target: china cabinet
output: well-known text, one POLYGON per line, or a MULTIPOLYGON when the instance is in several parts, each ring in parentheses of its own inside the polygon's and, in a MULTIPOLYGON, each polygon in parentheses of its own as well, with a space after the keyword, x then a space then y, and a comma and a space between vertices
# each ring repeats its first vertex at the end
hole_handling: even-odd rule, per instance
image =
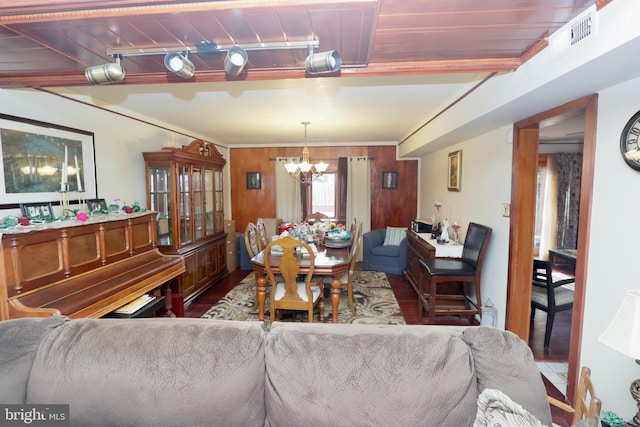
POLYGON ((159 152, 143 152, 145 162, 147 194, 147 208, 158 212, 157 224, 158 246, 163 253, 183 255, 185 259, 186 272, 174 280, 171 285, 172 291, 181 294, 186 304, 228 274, 226 263, 226 234, 224 228, 223 191, 222 170, 226 162, 213 145, 196 139, 190 145, 179 148, 166 148, 159 152))

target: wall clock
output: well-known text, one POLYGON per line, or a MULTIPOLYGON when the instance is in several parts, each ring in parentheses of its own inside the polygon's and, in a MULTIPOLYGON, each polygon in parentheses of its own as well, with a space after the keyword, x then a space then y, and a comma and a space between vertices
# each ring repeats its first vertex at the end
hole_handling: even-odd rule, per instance
POLYGON ((640 146, 639 142, 640 134, 640 110, 634 115, 632 116, 625 126, 622 132, 620 142, 620 148, 622 156, 626 163, 632 168, 640 171, 640 146))

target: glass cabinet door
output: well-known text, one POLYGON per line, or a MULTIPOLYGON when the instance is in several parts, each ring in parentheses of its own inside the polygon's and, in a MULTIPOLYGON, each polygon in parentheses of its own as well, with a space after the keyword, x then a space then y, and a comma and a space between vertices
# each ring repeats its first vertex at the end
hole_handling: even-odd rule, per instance
POLYGON ((214 207, 215 209, 214 200, 214 179, 213 170, 209 169, 204 169, 204 195, 205 221, 206 235, 210 235, 214 234, 218 231, 214 226, 214 207))
POLYGON ((191 185, 190 176, 190 168, 188 165, 178 164, 177 167, 178 196, 179 212, 179 235, 180 245, 183 245, 192 241, 191 208, 191 204, 190 189, 191 185))
POLYGON ((202 168, 194 166, 192 170, 192 191, 193 213, 193 226, 195 235, 194 237, 195 241, 204 237, 204 206, 202 186, 202 168))
POLYGON ((223 193, 222 170, 216 170, 214 176, 215 199, 214 226, 215 232, 223 232, 224 228, 224 220, 223 197, 223 193))
POLYGON ((158 212, 157 227, 158 241, 158 245, 172 245, 172 222, 170 206, 170 199, 169 166, 149 166, 148 173, 150 210, 158 212))

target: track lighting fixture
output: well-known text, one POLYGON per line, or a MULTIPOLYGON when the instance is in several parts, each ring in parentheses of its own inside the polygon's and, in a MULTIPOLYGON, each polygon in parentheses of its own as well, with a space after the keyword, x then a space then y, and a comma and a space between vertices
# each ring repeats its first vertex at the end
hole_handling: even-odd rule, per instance
POLYGON ((305 61, 305 71, 310 74, 326 73, 339 71, 341 67, 341 57, 338 51, 332 50, 320 53, 314 53, 314 49, 319 48, 319 41, 316 39, 307 41, 297 41, 266 43, 259 43, 223 46, 211 41, 203 41, 191 46, 184 45, 172 47, 155 46, 151 47, 107 48, 106 54, 115 58, 117 62, 86 68, 85 74, 88 81, 93 84, 100 85, 125 80, 125 71, 120 65, 120 60, 126 56, 164 55, 164 66, 170 71, 185 79, 193 77, 195 73, 195 65, 188 58, 188 54, 198 54, 204 57, 218 55, 222 52, 227 52, 224 62, 224 71, 231 76, 237 76, 241 74, 248 61, 248 51, 307 49, 309 54, 305 61))
POLYGON ((85 69, 85 77, 92 85, 101 85, 124 80, 125 76, 125 71, 120 64, 120 56, 115 56, 116 63, 110 63, 89 67, 85 69))
POLYGON ((165 55, 164 62, 165 67, 170 71, 183 78, 189 78, 193 77, 195 71, 195 67, 193 63, 188 59, 187 55, 183 55, 179 52, 170 52, 165 55))
POLYGON ((341 58, 340 53, 334 50, 315 54, 311 48, 309 55, 305 61, 305 68, 307 72, 313 74, 338 71, 341 67, 341 58))
POLYGON ((246 50, 239 46, 235 45, 228 50, 227 55, 224 61, 224 68, 226 73, 231 76, 238 76, 242 71, 248 60, 248 56, 246 50))

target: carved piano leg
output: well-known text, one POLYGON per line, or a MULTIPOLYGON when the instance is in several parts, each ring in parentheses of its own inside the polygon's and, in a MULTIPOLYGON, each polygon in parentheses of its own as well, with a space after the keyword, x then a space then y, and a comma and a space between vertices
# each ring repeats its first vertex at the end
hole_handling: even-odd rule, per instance
POLYGON ((165 293, 165 304, 166 312, 165 317, 170 317, 174 318, 177 316, 173 313, 172 308, 172 297, 171 299, 172 293, 171 288, 169 283, 166 284, 165 293))

